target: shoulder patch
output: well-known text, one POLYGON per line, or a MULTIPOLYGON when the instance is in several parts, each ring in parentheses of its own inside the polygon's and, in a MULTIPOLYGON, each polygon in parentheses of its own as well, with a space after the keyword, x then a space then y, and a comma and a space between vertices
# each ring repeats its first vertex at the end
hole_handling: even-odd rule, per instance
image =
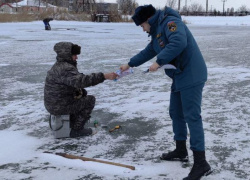
POLYGON ((168 22, 167 24, 169 31, 174 32, 177 30, 177 26, 175 22, 173 21, 168 22))

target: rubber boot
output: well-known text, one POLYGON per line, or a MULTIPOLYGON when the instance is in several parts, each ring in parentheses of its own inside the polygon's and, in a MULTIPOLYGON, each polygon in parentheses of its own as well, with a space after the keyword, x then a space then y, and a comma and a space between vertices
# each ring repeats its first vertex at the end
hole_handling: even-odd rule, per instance
POLYGON ((188 152, 186 148, 186 140, 182 141, 177 140, 176 143, 176 148, 175 150, 168 153, 163 153, 161 157, 159 158, 162 160, 172 161, 176 161, 187 162, 188 160, 188 152))
POLYGON ((207 176, 212 173, 211 168, 207 161, 206 160, 205 155, 205 151, 193 151, 194 159, 194 163, 192 168, 188 176, 182 180, 200 180, 203 176, 207 176))
POLYGON ((71 128, 70 137, 73 138, 84 136, 88 136, 93 134, 93 132, 91 128, 84 128, 80 130, 76 130, 72 129, 71 128))
POLYGON ((70 133, 70 137, 72 138, 84 136, 88 136, 93 134, 93 130, 90 128, 84 128, 84 126, 88 120, 89 120, 91 116, 89 115, 87 115, 83 117, 80 118, 84 120, 82 121, 76 121, 77 116, 73 114, 71 116, 71 126, 72 128, 70 133))

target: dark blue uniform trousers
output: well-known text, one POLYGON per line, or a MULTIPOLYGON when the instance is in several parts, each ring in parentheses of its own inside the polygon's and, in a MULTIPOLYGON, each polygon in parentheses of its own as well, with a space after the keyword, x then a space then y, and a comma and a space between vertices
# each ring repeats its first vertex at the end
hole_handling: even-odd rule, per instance
POLYGON ((205 149, 204 137, 204 133, 201 114, 202 91, 205 83, 177 92, 171 92, 170 103, 169 113, 173 124, 174 140, 186 140, 187 138, 187 124, 189 129, 190 135, 190 146, 191 150, 196 151, 204 151, 205 149))

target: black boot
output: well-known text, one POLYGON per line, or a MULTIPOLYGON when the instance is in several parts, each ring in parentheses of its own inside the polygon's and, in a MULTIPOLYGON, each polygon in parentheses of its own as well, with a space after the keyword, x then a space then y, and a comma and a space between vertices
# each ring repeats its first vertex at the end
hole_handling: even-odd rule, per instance
POLYGON ((93 132, 91 128, 84 128, 80 130, 77 130, 71 129, 70 136, 72 138, 84 136, 87 136, 92 135, 93 132))
POLYGON ((194 159, 194 163, 192 168, 188 176, 182 180, 200 180, 202 176, 207 176, 212 173, 211 168, 207 161, 206 160, 205 155, 205 151, 193 151, 194 159))
POLYGON ((177 140, 176 143, 176 148, 175 150, 168 153, 163 153, 161 157, 160 158, 161 160, 174 161, 178 161, 187 162, 188 160, 188 153, 186 147, 186 141, 181 141, 177 140))
POLYGON ((72 114, 70 117, 71 121, 71 125, 70 125, 72 129, 71 128, 70 137, 72 138, 84 136, 88 136, 93 134, 93 130, 90 128, 84 128, 84 126, 88 120, 89 120, 91 116, 87 115, 84 117, 80 117, 84 120, 82 121, 76 121, 77 118, 80 118, 76 115, 72 114))

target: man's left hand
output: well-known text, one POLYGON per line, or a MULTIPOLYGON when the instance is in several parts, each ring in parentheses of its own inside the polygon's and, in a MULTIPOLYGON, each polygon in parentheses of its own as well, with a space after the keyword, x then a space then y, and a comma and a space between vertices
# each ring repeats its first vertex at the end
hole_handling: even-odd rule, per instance
POLYGON ((157 63, 155 62, 150 66, 149 71, 152 71, 153 72, 158 70, 159 67, 160 69, 160 65, 157 63))

